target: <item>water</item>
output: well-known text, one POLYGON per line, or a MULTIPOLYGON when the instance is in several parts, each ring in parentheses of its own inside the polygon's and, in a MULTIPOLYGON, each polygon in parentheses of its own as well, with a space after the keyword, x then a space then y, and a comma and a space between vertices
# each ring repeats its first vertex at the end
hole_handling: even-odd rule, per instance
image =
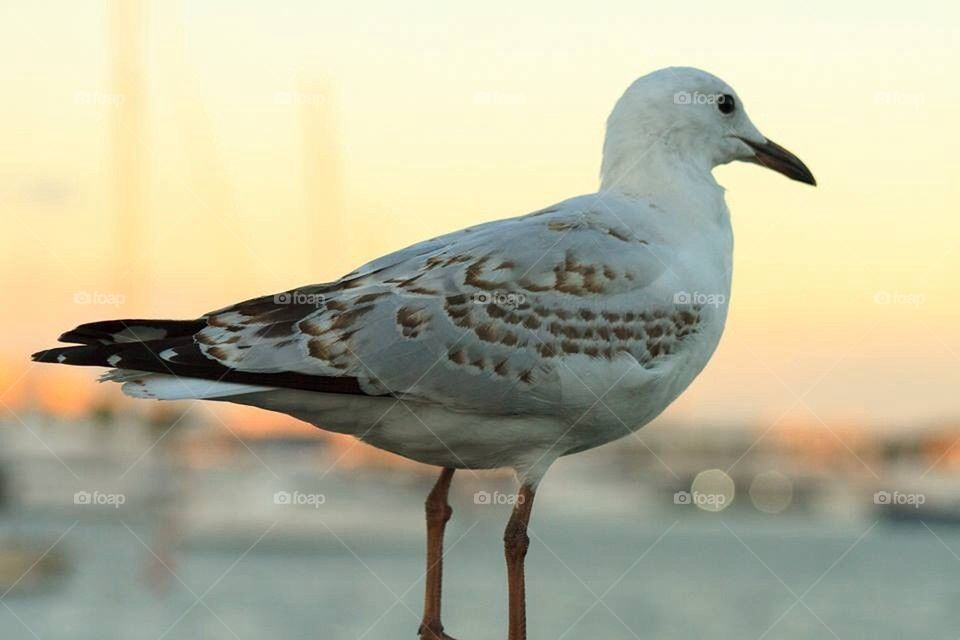
MULTIPOLYGON (((202 441, 180 458, 132 430, 106 436, 52 428, 41 434, 58 456, 27 435, 4 448, 13 504, 0 515, 0 553, 27 543, 43 551, 60 539, 49 557, 62 557, 68 572, 42 580, 43 562, 0 601, 0 639, 118 640, 307 638, 365 640, 414 639, 421 612, 424 564, 422 504, 434 477, 415 469, 353 467, 322 446, 252 443, 227 449, 221 443, 202 441), (124 496, 120 507, 75 504, 77 491, 124 496), (323 496, 298 506, 277 503, 277 492, 323 496), (141 437, 122 446, 122 437, 141 437)), ((895 525, 877 520, 871 485, 855 475, 815 476, 816 484, 795 481, 795 502, 777 516, 758 512, 740 481, 732 506, 716 514, 672 502, 673 491, 689 487, 688 472, 672 478, 658 459, 644 461, 600 449, 560 461, 539 490, 534 511, 527 567, 529 638, 534 639, 703 638, 741 640, 832 638, 957 638, 960 619, 960 529, 930 522, 895 525)), ((444 613, 447 632, 461 640, 504 639, 507 592, 501 538, 510 507, 495 498, 509 494, 513 484, 509 476, 457 472, 453 487, 454 516, 447 530, 444 613), (492 504, 478 503, 476 491, 486 491, 492 504)), ((0 580, 12 580, 8 553, 0 556, 0 580)), ((756 468, 779 468, 775 457, 756 468)))
MULTIPOLYGON (((621 499, 571 505, 545 485, 534 519, 528 563, 528 622, 530 638, 737 638, 956 638, 960 617, 960 529, 879 523, 868 519, 826 519, 795 511, 770 517, 742 508, 711 514, 680 507, 639 508, 621 499)), ((158 593, 144 578, 150 557, 144 546, 154 544, 148 520, 132 513, 93 517, 55 511, 14 514, 2 522, 3 530, 48 545, 73 526, 57 547, 70 560, 70 572, 41 590, 6 595, 0 608, 0 638, 11 639, 131 640, 268 638, 379 639, 414 638, 422 601, 423 543, 406 522, 392 534, 397 518, 419 523, 422 495, 407 489, 397 492, 390 510, 371 526, 340 527, 337 516, 349 503, 333 503, 309 536, 292 535, 282 520, 254 544, 271 523, 223 528, 222 535, 186 537, 173 557, 175 577, 158 593)), ((445 576, 444 620, 448 633, 462 640, 492 639, 505 637, 505 577, 500 540, 508 506, 476 506, 462 492, 454 498, 455 515, 449 526, 445 576)))

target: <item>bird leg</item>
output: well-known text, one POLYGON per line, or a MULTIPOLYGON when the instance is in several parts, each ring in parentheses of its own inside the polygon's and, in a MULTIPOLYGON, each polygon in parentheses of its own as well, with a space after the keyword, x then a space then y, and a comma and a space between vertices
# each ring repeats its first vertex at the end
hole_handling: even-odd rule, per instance
POLYGON ((450 484, 455 470, 451 468, 444 468, 425 502, 427 529, 427 565, 425 587, 425 601, 422 622, 417 633, 422 640, 454 640, 443 632, 443 626, 441 622, 441 608, 443 540, 445 526, 452 514, 452 510, 447 501, 450 484))
POLYGON ((523 484, 516 495, 516 501, 504 533, 505 555, 507 564, 509 607, 508 640, 525 640, 526 636, 524 559, 529 545, 527 528, 533 504, 534 490, 530 485, 523 484))

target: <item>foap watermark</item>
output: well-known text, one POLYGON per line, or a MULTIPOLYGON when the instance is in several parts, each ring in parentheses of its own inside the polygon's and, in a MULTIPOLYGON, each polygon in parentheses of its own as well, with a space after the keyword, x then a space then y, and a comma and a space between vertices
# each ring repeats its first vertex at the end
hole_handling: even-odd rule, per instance
POLYGON ((697 91, 693 92, 681 91, 674 93, 673 98, 674 103, 680 105, 714 105, 722 103, 728 99, 724 94, 704 93, 697 91))
POLYGON ((324 306, 326 302, 326 297, 322 294, 296 290, 292 290, 274 295, 273 300, 275 304, 282 305, 298 305, 313 306, 318 308, 324 306))
POLYGON ((524 504, 525 496, 511 493, 503 493, 498 491, 490 492, 480 490, 473 495, 475 505, 507 505, 524 504))
POLYGON ((118 307, 124 304, 125 300, 125 295, 118 293, 111 293, 92 291, 78 291, 73 294, 73 304, 84 305, 112 306, 118 307))
POLYGON ((94 506, 112 506, 118 510, 126 501, 126 496, 121 493, 105 493, 98 491, 88 492, 90 491, 79 491, 74 494, 73 499, 75 505, 94 506))
POLYGON ((920 306, 925 302, 926 296, 920 293, 900 292, 876 291, 873 298, 875 304, 882 305, 891 305, 920 306))
POLYGON ((526 297, 523 293, 513 292, 475 292, 470 297, 471 301, 476 304, 485 305, 492 304, 503 307, 516 307, 526 302, 526 297))
POLYGON ((273 499, 274 504, 278 505, 303 506, 309 506, 317 509, 324 504, 326 499, 324 494, 316 493, 303 493, 299 491, 279 491, 274 494, 273 499))
POLYGON ((919 493, 905 493, 897 491, 890 492, 881 490, 874 493, 873 500, 875 505, 884 506, 912 506, 917 509, 926 502, 926 498, 925 494, 919 493))
POLYGON ((674 493, 673 504, 682 505, 693 505, 704 509, 718 511, 727 505, 727 496, 722 493, 708 493, 697 491, 678 491, 674 493))
POLYGON ((692 292, 684 291, 679 291, 674 294, 673 299, 673 304, 681 304, 685 305, 690 304, 719 307, 726 303, 726 295, 719 293, 705 293, 696 291, 692 292))

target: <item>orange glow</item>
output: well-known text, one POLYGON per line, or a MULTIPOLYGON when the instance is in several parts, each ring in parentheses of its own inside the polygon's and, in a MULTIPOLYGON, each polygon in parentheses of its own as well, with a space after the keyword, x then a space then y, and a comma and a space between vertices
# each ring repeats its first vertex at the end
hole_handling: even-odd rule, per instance
MULTIPOLYGON (((956 158, 960 129, 948 126, 960 97, 960 58, 951 54, 960 4, 828 4, 817 11, 755 3, 698 5, 692 22, 686 4, 660 8, 657 24, 648 21, 643 3, 616 2, 601 16, 590 6, 557 7, 544 1, 510 9, 508 27, 497 9, 455 4, 404 9, 378 1, 379 19, 351 6, 295 2, 280 13, 268 2, 234 3, 145 3, 141 23, 135 11, 112 23, 108 4, 56 4, 57 21, 46 3, 11 3, 0 10, 0 52, 18 63, 0 68, 0 279, 5 325, 0 350, 0 393, 14 408, 32 403, 71 416, 117 391, 95 386, 93 370, 68 371, 29 365, 26 354, 52 345, 58 333, 84 321, 125 316, 191 317, 241 299, 335 277, 386 251, 480 221, 520 214, 596 187, 604 118, 630 80, 659 66, 692 63, 728 79, 761 129, 805 159, 821 183, 810 190, 757 167, 739 164, 716 170, 727 189, 737 239, 734 292, 726 336, 710 366, 665 417, 704 424, 733 420, 767 425, 786 413, 813 424, 843 420, 901 426, 953 416, 960 373, 960 313, 956 158), (717 47, 717 24, 723 24, 723 47, 717 47)), ((217 405, 213 409, 244 433, 306 431, 300 424, 271 414, 217 405)))

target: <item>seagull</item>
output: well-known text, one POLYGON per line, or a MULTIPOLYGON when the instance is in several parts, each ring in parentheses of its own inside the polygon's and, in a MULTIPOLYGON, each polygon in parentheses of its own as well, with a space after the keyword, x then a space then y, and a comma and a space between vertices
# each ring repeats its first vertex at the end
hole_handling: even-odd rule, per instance
POLYGON ((672 66, 636 79, 619 99, 607 121, 599 189, 518 217, 496 220, 430 239, 374 260, 334 282, 306 286, 241 302, 190 320, 110 320, 83 324, 59 338, 70 345, 33 354, 35 361, 111 368, 101 379, 120 383, 127 396, 160 400, 201 399, 236 403, 287 414, 326 430, 351 435, 375 447, 443 469, 426 500, 427 568, 420 640, 449 640, 441 622, 442 536, 452 512, 447 495, 456 469, 512 468, 519 484, 504 537, 508 582, 508 639, 526 638, 524 559, 529 546, 528 525, 538 484, 555 459, 609 443, 644 426, 671 404, 705 367, 722 336, 730 293, 733 237, 723 189, 712 176, 712 168, 737 160, 759 164, 800 182, 815 186, 814 176, 798 157, 759 133, 733 89, 718 77, 694 68, 672 66))

